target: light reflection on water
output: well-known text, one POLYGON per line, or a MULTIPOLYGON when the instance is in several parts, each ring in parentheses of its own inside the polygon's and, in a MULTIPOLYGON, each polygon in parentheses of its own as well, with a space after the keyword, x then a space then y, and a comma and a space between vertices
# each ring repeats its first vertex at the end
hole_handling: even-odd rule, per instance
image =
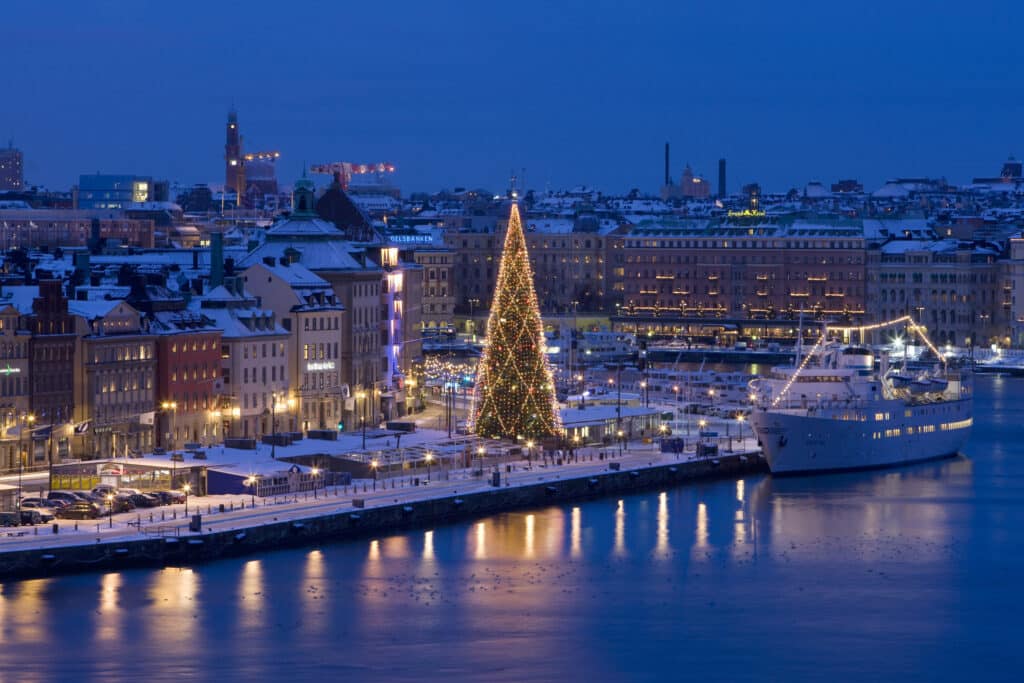
POLYGON ((145 664, 146 680, 305 678, 410 681, 441 677, 457 680, 675 680, 683 670, 697 678, 799 680, 825 670, 833 680, 968 680, 981 660, 992 678, 1016 656, 1017 618, 1024 601, 1015 584, 1024 569, 1020 530, 1024 524, 1024 452, 1015 435, 1024 418, 1024 403, 1007 394, 1006 383, 979 381, 978 427, 969 449, 973 457, 881 472, 778 479, 756 476, 499 515, 456 525, 184 568, 87 575, 0 585, 0 633, 4 672, 17 670, 22 680, 125 679, 145 664))

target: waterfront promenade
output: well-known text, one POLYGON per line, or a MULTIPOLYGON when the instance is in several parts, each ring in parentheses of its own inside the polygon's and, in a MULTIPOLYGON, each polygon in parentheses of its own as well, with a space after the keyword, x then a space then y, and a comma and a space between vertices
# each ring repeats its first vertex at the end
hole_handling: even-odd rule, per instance
MULTIPOLYGON (((152 542, 201 544, 203 539, 232 532, 239 542, 246 533, 264 529, 265 541, 255 544, 248 552, 277 546, 271 528, 300 529, 311 522, 344 519, 350 524, 379 510, 400 511, 394 528, 443 521, 447 518, 532 504, 539 489, 555 500, 601 495, 605 489, 592 488, 606 477, 618 477, 618 483, 607 489, 607 494, 652 485, 648 475, 663 476, 668 467, 681 477, 713 476, 720 462, 730 460, 730 471, 753 471, 763 467, 753 438, 735 441, 714 456, 699 457, 692 450, 684 453, 662 453, 652 444, 630 443, 620 455, 618 448, 584 448, 573 461, 555 465, 553 459, 502 463, 498 469, 500 480, 495 487, 490 468, 480 477, 471 468, 432 472, 432 480, 407 475, 371 480, 358 480, 349 486, 334 486, 310 492, 263 498, 247 495, 226 495, 189 498, 187 515, 184 504, 124 513, 89 521, 61 520, 53 524, 14 528, 0 533, 0 576, 10 572, 25 574, 24 560, 27 553, 85 550, 101 564, 103 556, 94 554, 101 550, 134 556, 133 544, 152 546, 152 542), (441 500, 458 508, 466 500, 476 501, 462 510, 438 512, 441 500), (201 514, 201 529, 190 530, 191 515, 201 514), (559 496, 557 487, 575 482, 576 487, 559 496), (421 513, 408 520, 415 506, 421 513)), ((339 535, 337 526, 307 534, 309 542, 339 535)), ((35 559, 57 561, 58 555, 42 555, 35 559)), ((388 526, 382 515, 376 530, 386 530, 388 526)))

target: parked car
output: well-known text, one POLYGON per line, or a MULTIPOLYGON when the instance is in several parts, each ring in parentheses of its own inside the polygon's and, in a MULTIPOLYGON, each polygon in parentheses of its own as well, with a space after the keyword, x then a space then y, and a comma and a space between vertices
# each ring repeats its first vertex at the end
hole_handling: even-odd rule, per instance
POLYGON ((20 515, 16 512, 0 512, 0 527, 11 527, 20 526, 20 515))
POLYGON ((117 493, 117 487, 110 484, 99 484, 92 489, 91 492, 94 496, 105 496, 117 493))
POLYGON ((78 501, 82 499, 74 493, 65 491, 50 491, 47 495, 47 499, 53 501, 62 501, 66 504, 70 504, 78 501))
POLYGON ((134 510, 136 506, 129 496, 119 495, 115 495, 112 497, 105 497, 95 503, 100 509, 102 514, 115 514, 134 510))
POLYGON ((152 492, 152 495, 157 496, 163 505, 169 505, 173 504, 184 503, 186 499, 184 492, 172 490, 165 490, 152 492))
POLYGON ((29 508, 30 509, 23 509, 19 511, 21 525, 34 525, 43 523, 43 519, 42 516, 38 510, 29 508))
POLYGON ((158 497, 144 493, 138 493, 127 496, 128 498, 136 508, 150 508, 159 506, 162 503, 158 497))
POLYGON ((57 511, 57 517, 63 519, 96 519, 101 515, 99 507, 94 503, 87 501, 77 501, 62 508, 57 511))
POLYGON ((68 503, 62 500, 51 500, 46 498, 32 497, 22 498, 21 505, 22 509, 27 507, 50 511, 59 507, 62 507, 68 503))

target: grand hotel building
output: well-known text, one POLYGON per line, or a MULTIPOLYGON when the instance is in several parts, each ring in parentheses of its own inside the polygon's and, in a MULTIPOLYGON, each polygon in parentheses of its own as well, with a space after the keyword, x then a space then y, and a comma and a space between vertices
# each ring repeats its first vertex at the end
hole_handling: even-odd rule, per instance
POLYGON ((858 224, 813 224, 796 221, 775 222, 759 217, 754 220, 740 218, 721 223, 698 222, 667 225, 636 226, 626 237, 613 272, 622 279, 613 286, 621 289, 621 306, 612 321, 616 329, 644 334, 703 337, 723 334, 776 336, 803 312, 806 320, 841 320, 855 325, 865 320, 866 286, 866 248, 863 228, 858 224))

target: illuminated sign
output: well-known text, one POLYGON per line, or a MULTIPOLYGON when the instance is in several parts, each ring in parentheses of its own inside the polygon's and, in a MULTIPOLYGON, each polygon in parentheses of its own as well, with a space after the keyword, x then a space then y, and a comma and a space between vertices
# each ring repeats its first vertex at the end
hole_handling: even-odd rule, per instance
POLYGON ((318 362, 308 362, 306 368, 308 372, 335 370, 335 361, 320 361, 318 362))
POLYGON ((13 368, 9 365, 7 365, 6 368, 0 368, 0 375, 4 375, 19 374, 22 370, 19 368, 13 368))
POLYGON ((764 217, 767 213, 762 210, 757 210, 745 209, 741 211, 728 211, 727 216, 735 218, 764 217))

